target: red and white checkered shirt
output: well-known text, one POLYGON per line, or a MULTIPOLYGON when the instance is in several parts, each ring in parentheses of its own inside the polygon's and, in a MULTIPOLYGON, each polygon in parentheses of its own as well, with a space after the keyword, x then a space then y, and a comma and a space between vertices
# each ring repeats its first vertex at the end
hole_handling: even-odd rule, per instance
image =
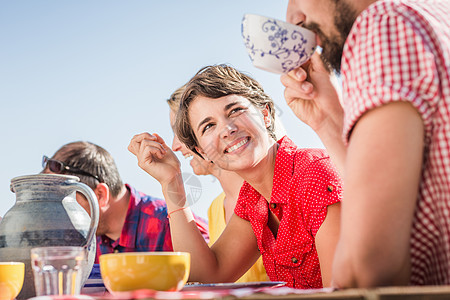
POLYGON ((348 139, 352 128, 360 117, 368 110, 395 101, 409 101, 420 112, 425 128, 425 156, 421 181, 411 238, 411 262, 412 266, 411 283, 419 285, 450 284, 450 0, 379 0, 365 10, 357 19, 353 26, 345 45, 342 63, 343 93, 345 114, 344 137, 348 139))

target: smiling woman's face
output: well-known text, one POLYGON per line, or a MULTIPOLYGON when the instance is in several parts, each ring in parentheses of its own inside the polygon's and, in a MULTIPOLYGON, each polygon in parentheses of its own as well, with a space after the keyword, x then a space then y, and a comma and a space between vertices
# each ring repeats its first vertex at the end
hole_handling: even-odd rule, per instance
POLYGON ((199 96, 194 99, 189 107, 189 116, 190 124, 197 139, 199 146, 197 150, 209 160, 212 160, 219 167, 226 170, 235 171, 243 170, 256 166, 267 154, 270 147, 274 142, 269 136, 266 128, 267 122, 270 122, 270 117, 264 117, 268 114, 267 110, 261 110, 254 106, 249 100, 244 97, 236 95, 230 95, 215 99, 201 96, 199 96))

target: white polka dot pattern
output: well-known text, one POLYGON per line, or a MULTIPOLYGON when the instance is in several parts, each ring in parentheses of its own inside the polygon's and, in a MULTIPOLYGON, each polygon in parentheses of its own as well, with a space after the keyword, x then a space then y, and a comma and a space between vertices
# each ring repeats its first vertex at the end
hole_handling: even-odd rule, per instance
POLYGON ((327 206, 339 202, 342 196, 342 183, 326 152, 320 149, 299 149, 289 138, 285 137, 279 141, 280 146, 277 153, 273 183, 272 196, 269 203, 254 189, 246 181, 241 189, 238 201, 235 208, 235 213, 242 218, 250 222, 257 239, 258 245, 262 255, 267 274, 272 281, 286 281, 288 286, 296 288, 318 288, 322 287, 320 267, 314 240, 317 232, 326 217, 327 206), (269 209, 278 217, 280 223, 276 239, 267 225, 269 209))
POLYGON ((411 284, 422 285, 450 284, 450 221, 449 217, 450 205, 450 1, 446 0, 405 0, 383 1, 379 0, 358 17, 346 42, 342 63, 343 93, 345 113, 344 138, 348 138, 353 127, 359 118, 368 110, 395 101, 408 101, 413 104, 421 115, 425 126, 425 156, 418 200, 411 238, 411 284))

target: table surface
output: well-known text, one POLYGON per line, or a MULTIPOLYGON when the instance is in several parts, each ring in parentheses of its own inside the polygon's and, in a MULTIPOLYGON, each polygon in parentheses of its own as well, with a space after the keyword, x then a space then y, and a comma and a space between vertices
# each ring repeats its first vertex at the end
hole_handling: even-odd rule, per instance
POLYGON ((103 295, 91 295, 94 299, 99 300, 163 299, 210 299, 225 300, 238 299, 255 300, 260 299, 264 300, 277 299, 319 299, 324 300, 328 299, 333 300, 339 299, 362 300, 396 300, 400 299, 427 300, 450 299, 450 286, 424 286, 422 287, 388 287, 369 289, 357 289, 335 290, 328 289, 314 290, 295 290, 283 287, 272 288, 259 291, 244 289, 225 290, 221 290, 182 292, 162 292, 140 291, 116 295, 112 295, 107 293, 103 295))

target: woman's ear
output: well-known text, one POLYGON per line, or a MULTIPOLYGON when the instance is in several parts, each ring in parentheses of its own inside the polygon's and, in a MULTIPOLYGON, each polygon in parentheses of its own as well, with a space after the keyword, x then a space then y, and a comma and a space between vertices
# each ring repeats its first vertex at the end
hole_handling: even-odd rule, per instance
POLYGON ((107 184, 103 183, 99 183, 96 187, 94 191, 97 197, 99 206, 101 208, 107 206, 109 206, 110 194, 109 188, 107 184))
POLYGON ((266 105, 264 109, 263 108, 262 113, 264 118, 264 122, 267 129, 268 128, 272 125, 272 117, 270 113, 270 111, 267 105, 266 105))
POLYGON ((209 160, 206 155, 206 154, 200 147, 196 146, 195 145, 195 149, 198 153, 199 154, 202 156, 200 157, 206 160, 209 160))

